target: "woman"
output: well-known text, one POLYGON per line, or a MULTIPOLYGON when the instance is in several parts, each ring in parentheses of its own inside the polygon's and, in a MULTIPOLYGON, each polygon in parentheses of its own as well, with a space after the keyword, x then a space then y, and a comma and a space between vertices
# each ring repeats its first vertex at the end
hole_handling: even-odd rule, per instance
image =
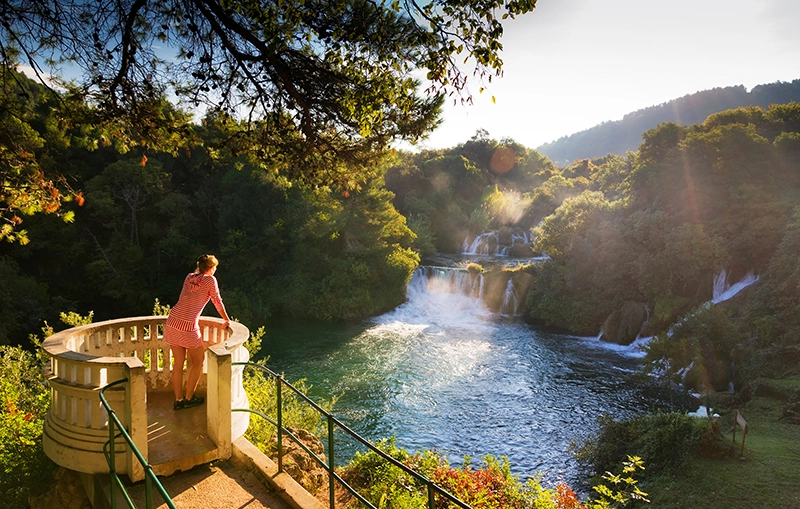
POLYGON ((201 374, 204 358, 204 349, 199 324, 199 316, 210 299, 220 315, 225 321, 225 328, 229 327, 230 321, 220 296, 217 281, 214 275, 219 263, 214 255, 203 255, 198 258, 196 270, 186 276, 178 302, 171 310, 165 324, 164 341, 170 346, 174 360, 171 379, 175 397, 173 408, 177 410, 201 405, 205 399, 194 394, 201 374), (183 391, 183 366, 188 350, 190 367, 186 383, 185 397, 183 391))

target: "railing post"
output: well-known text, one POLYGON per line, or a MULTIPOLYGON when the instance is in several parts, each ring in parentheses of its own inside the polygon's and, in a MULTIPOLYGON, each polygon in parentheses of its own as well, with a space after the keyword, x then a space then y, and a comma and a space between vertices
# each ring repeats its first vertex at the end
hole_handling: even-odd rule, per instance
POLYGON ((328 433, 328 465, 329 473, 328 471, 329 483, 329 509, 335 509, 335 483, 334 470, 335 466, 334 449, 334 423, 331 415, 327 415, 328 433))
POLYGON ((111 508, 116 508, 116 496, 117 486, 113 479, 116 475, 116 459, 114 425, 114 421, 109 414, 108 424, 109 434, 109 458, 108 458, 111 477, 112 481, 110 487, 110 502, 111 508))
POLYGON ((153 509, 153 498, 152 481, 150 476, 146 476, 145 481, 145 501, 146 509, 153 509))
POLYGON ((209 436, 219 449, 221 457, 225 459, 230 458, 232 449, 232 429, 231 410, 232 406, 231 393, 232 354, 222 346, 216 344, 206 351, 208 371, 207 376, 207 431, 209 436))
POLYGON ((282 378, 280 375, 275 378, 277 391, 276 397, 277 413, 277 425, 278 467, 278 472, 283 472, 283 464, 282 460, 283 458, 282 435, 283 424, 282 419, 282 378))
MULTIPOLYGON (((137 359, 138 366, 127 366, 128 393, 125 399, 125 417, 123 421, 128 423, 128 432, 132 440, 136 444, 144 458, 148 458, 147 414, 145 369, 142 363, 137 359)), ((128 476, 133 483, 144 479, 144 470, 131 448, 126 447, 126 464, 128 476)))

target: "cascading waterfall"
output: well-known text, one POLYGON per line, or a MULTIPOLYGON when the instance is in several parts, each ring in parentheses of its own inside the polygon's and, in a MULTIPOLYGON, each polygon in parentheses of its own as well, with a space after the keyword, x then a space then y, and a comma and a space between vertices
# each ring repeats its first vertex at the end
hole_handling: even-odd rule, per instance
POLYGON ((498 256, 509 256, 511 248, 518 244, 531 244, 533 241, 533 237, 530 231, 517 232, 511 233, 511 245, 505 245, 500 243, 500 236, 498 231, 495 230, 482 233, 470 241, 470 236, 467 236, 464 240, 461 247, 461 254, 471 255, 498 256))
MULTIPOLYGON (((728 280, 728 275, 726 269, 722 269, 714 276, 713 293, 712 299, 701 305, 706 308, 727 300, 733 297, 745 288, 753 284, 759 280, 759 276, 754 275, 752 271, 747 273, 742 279, 732 285, 728 280)), ((627 346, 620 346, 609 343, 605 343, 606 348, 628 353, 631 355, 640 357, 644 356, 644 348, 653 337, 642 337, 641 333, 648 324, 646 319, 635 341, 627 346)), ((667 336, 672 336, 672 327, 666 331, 667 336)), ((602 332, 595 338, 599 343, 602 337, 602 332)), ((648 320, 650 315, 650 310, 646 307, 648 320)))
POLYGON ((723 269, 714 277, 713 297, 710 303, 717 304, 731 298, 742 290, 758 281, 759 277, 754 275, 752 271, 747 273, 742 279, 734 284, 729 284, 727 276, 727 271, 723 269))
MULTIPOLYGON (((505 253, 497 253, 497 248, 499 245, 499 234, 495 231, 480 233, 470 244, 469 237, 465 238, 464 242, 462 245, 462 254, 481 255, 488 255, 497 254, 502 255, 505 253), (489 239, 494 239, 494 245, 492 246, 489 239)), ((502 251, 507 251, 507 248, 503 248, 502 251)))
POLYGON ((517 315, 518 309, 518 298, 517 293, 511 278, 509 278, 504 294, 502 314, 505 316, 513 316, 517 315))
POLYGON ((530 244, 533 242, 533 236, 530 231, 526 231, 521 234, 515 233, 512 234, 512 246, 518 242, 516 241, 520 241, 521 243, 530 244))
POLYGON ((445 293, 458 294, 479 299, 483 297, 484 281, 483 273, 471 273, 464 269, 449 267, 420 266, 415 270, 408 289, 409 294, 428 293, 445 293))

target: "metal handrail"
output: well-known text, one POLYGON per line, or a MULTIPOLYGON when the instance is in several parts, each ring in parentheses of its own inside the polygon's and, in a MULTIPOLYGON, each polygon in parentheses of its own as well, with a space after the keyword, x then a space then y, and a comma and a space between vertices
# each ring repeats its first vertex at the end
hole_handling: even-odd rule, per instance
POLYGON ((276 393, 277 421, 262 412, 250 409, 231 409, 235 412, 248 412, 261 416, 276 427, 278 452, 278 471, 283 473, 283 453, 282 440, 285 433, 328 472, 329 484, 329 509, 335 509, 334 485, 336 480, 362 503, 373 509, 378 509, 360 494, 335 472, 334 465, 334 432, 335 426, 393 465, 399 468, 427 487, 428 499, 428 509, 435 509, 435 498, 437 494, 450 502, 463 509, 472 509, 472 507, 451 494, 431 480, 395 459, 352 430, 323 408, 309 398, 301 391, 288 382, 281 376, 263 365, 251 362, 234 362, 233 365, 249 366, 260 369, 265 372, 276 380, 276 393), (328 434, 328 459, 327 463, 313 452, 283 425, 282 408, 282 386, 286 386, 308 403, 327 420, 328 434))
POLYGON ((109 441, 104 444, 103 451, 109 466, 111 476, 110 497, 110 506, 116 509, 116 492, 115 487, 119 488, 129 508, 136 509, 135 505, 116 471, 115 462, 116 464, 115 443, 117 437, 123 437, 128 446, 144 469, 145 477, 145 501, 146 509, 153 509, 152 497, 153 484, 170 509, 178 509, 153 471, 152 467, 143 456, 136 446, 128 433, 105 398, 104 391, 113 386, 128 382, 126 378, 108 384, 99 390, 99 394, 101 402, 108 414, 109 441), (115 436, 114 429, 115 424, 120 431, 115 436))

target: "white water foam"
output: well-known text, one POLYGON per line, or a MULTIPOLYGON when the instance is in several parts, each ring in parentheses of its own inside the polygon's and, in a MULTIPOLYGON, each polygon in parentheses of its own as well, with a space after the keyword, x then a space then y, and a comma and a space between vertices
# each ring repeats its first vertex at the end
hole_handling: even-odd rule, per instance
POLYGON ((477 275, 474 283, 468 284, 468 272, 455 269, 439 269, 428 276, 424 270, 418 269, 414 274, 407 290, 407 301, 390 312, 375 318, 376 325, 386 326, 390 324, 394 327, 407 327, 411 325, 428 327, 462 329, 476 329, 481 330, 488 327, 493 315, 480 298, 483 288, 482 275, 477 275))
POLYGON ((601 340, 601 335, 594 337, 589 337, 573 336, 593 347, 603 350, 612 351, 624 356, 632 358, 643 358, 645 355, 644 347, 653 337, 639 337, 634 342, 629 345, 622 345, 601 340))

